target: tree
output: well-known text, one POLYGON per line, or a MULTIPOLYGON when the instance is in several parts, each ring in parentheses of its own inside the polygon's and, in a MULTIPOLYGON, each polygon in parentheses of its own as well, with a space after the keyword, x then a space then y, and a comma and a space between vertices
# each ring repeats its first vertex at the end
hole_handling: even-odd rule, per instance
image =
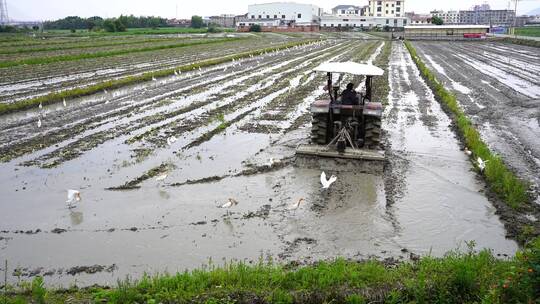
POLYGON ((202 17, 198 16, 194 15, 196 16, 192 16, 191 21, 191 27, 194 28, 201 28, 205 25, 204 24, 202 17))
POLYGON ((121 19, 117 19, 115 20, 114 21, 114 25, 117 32, 125 32, 126 30, 126 26, 122 23, 121 19))
POLYGON ((431 23, 437 25, 443 25, 444 22, 443 21, 440 17, 436 16, 433 16, 431 19, 431 23))
POLYGON ((108 32, 116 32, 116 28, 115 24, 112 20, 108 19, 103 22, 103 28, 108 32))
POLYGON ((261 32, 261 30, 262 30, 260 25, 258 24, 254 24, 250 26, 249 31, 252 32, 261 32))

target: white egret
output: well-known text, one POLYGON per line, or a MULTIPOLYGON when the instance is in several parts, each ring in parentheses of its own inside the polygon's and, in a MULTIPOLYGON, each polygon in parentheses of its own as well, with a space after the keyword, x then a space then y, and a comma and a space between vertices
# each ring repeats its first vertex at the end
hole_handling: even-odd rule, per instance
POLYGON ((477 163, 478 167, 480 170, 480 172, 483 172, 485 168, 486 164, 489 160, 483 161, 485 160, 482 160, 479 156, 477 159, 477 163))
POLYGON ((295 210, 299 208, 301 203, 304 201, 304 198, 300 198, 297 202, 290 205, 289 205, 288 209, 291 210, 295 210))
POLYGON ((464 151, 466 155, 471 156, 472 154, 472 153, 466 146, 464 150, 464 151))
POLYGON ((38 118, 37 127, 40 128, 41 128, 42 124, 42 122, 40 118, 38 118))
POLYGON ((334 175, 332 175, 327 181, 326 177, 326 173, 323 171, 321 174, 320 179, 322 186, 323 189, 328 189, 332 183, 334 183, 337 179, 338 178, 334 175))
MULTIPOLYGON (((218 207, 221 208, 226 208, 228 209, 236 205, 238 205, 238 201, 232 198, 229 198, 227 202, 220 206, 218 207)), ((227 209, 227 215, 229 215, 229 211, 227 209)))
POLYGON ((67 192, 67 200, 66 202, 71 208, 71 204, 77 201, 80 201, 81 199, 80 191, 71 189, 68 189, 67 192))
POLYGON ((155 180, 159 182, 163 181, 167 178, 168 174, 166 172, 160 175, 156 176, 156 179, 155 180))
POLYGON ((152 75, 152 80, 155 81, 157 81, 157 79, 153 76, 152 75))
POLYGON ((174 136, 169 136, 171 137, 167 138, 167 143, 169 146, 173 144, 173 143, 177 141, 177 138, 174 136))
POLYGON ((66 107, 67 106, 65 98, 63 98, 63 106, 66 107))
POLYGON ((43 107, 41 101, 39 104, 39 109, 43 109, 41 108, 43 107))

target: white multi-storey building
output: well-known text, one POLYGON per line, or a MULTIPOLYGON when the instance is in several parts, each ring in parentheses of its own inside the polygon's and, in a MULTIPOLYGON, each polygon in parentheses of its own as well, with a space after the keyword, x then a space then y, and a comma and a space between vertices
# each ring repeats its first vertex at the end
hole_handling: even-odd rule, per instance
POLYGON ((403 17, 405 14, 405 0, 368 0, 368 10, 367 15, 374 17, 403 17))
POLYGON ((323 10, 315 5, 290 2, 273 2, 275 3, 253 4, 248 6, 248 10, 247 19, 252 21, 254 23, 258 23, 257 20, 270 20, 274 21, 276 20, 292 22, 297 25, 307 25, 318 24, 319 18, 322 14, 323 10))

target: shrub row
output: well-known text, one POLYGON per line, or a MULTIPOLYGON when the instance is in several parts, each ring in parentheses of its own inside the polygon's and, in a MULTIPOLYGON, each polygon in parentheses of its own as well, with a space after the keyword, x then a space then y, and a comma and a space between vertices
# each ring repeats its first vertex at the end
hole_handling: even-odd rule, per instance
POLYGON ((314 40, 289 43, 284 45, 231 55, 223 57, 206 60, 195 63, 157 71, 142 73, 144 74, 105 81, 88 86, 76 88, 58 92, 53 92, 49 94, 30 99, 22 100, 17 102, 5 104, 0 104, 0 115, 21 110, 28 109, 39 104, 50 104, 62 101, 64 99, 90 95, 108 89, 112 89, 141 82, 152 80, 153 77, 159 78, 173 75, 177 71, 183 72, 209 66, 221 64, 227 62, 252 56, 260 55, 265 53, 284 49, 313 42, 314 40))
POLYGON ((508 205, 515 209, 528 201, 527 188, 527 184, 521 180, 510 170, 506 166, 500 156, 493 153, 482 139, 480 134, 475 128, 470 120, 463 111, 459 105, 455 95, 449 92, 444 86, 426 66, 417 54, 416 50, 408 40, 405 44, 420 72, 423 77, 434 92, 437 98, 452 114, 461 136, 463 137, 468 148, 473 154, 472 160, 476 160, 478 157, 487 162, 484 171, 482 173, 493 191, 499 195, 508 205))

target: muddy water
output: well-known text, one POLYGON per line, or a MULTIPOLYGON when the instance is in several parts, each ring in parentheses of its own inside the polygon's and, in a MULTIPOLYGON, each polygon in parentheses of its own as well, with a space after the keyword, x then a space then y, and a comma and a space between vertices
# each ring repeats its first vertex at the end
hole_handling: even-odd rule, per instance
MULTIPOLYGON (((241 106, 226 115, 227 120, 254 109, 250 114, 232 123, 221 133, 188 149, 180 148, 217 123, 212 121, 186 133, 175 145, 154 150, 145 163, 123 167, 120 160, 129 159, 130 147, 123 143, 128 135, 119 136, 72 160, 50 169, 17 166, 22 161, 36 157, 32 153, 8 163, 0 164, 0 186, 3 196, 0 205, 0 259, 7 259, 11 268, 20 267, 23 275, 45 274, 47 283, 68 285, 76 280, 78 285, 108 284, 126 276, 138 277, 144 272, 180 271, 194 268, 209 262, 220 264, 225 260, 255 261, 270 257, 279 261, 311 261, 341 256, 359 259, 371 257, 408 257, 408 253, 441 255, 469 240, 475 240, 480 248, 487 247, 500 254, 512 254, 516 249, 515 243, 504 239, 504 230, 486 199, 454 137, 447 127, 448 121, 432 98, 402 46, 398 43, 393 50, 389 79, 393 88, 386 114, 389 154, 392 158, 391 169, 384 174, 366 174, 332 163, 320 164, 327 174, 336 174, 339 180, 328 190, 322 190, 319 181, 321 170, 297 165, 292 160, 296 146, 309 138, 309 123, 290 129, 293 122, 307 111, 310 101, 321 94, 322 78, 308 77, 302 83, 293 77, 276 85, 275 91, 244 104, 238 96, 226 101, 241 106), (118 185, 159 163, 173 163, 166 181, 160 183, 153 178, 141 183, 141 189, 126 191, 106 191, 106 187, 118 185), (256 123, 263 113, 279 113, 284 119, 276 124, 284 127, 278 132, 242 131, 243 124, 256 123), (273 100, 296 85, 318 88, 290 107, 272 106, 273 100), (69 211, 65 202, 67 188, 81 189, 83 200, 69 211), (217 207, 232 197, 240 203, 228 211, 217 207), (98 265, 101 270, 92 274, 94 268, 83 268, 81 273, 72 276, 73 267, 98 265), (179 186, 171 185, 205 178, 209 181, 179 186), (303 202, 296 211, 288 207, 302 198, 303 202), (271 157, 277 161, 273 166, 267 165, 271 157)), ((323 60, 348 60, 362 45, 352 44, 348 48, 327 46, 328 57, 320 57, 314 49, 307 49, 316 54, 303 60, 305 65, 323 60)), ((133 103, 160 96, 164 92, 148 88, 153 97, 136 98, 133 103)), ((302 57, 307 48, 301 48, 284 58, 302 57)), ((305 76, 308 68, 298 63, 298 72, 305 76)), ((252 76, 269 68, 254 66, 252 76)), ((290 66, 272 72, 285 76, 290 66)), ((14 282, 18 277, 11 275, 9 279, 14 282)), ((266 81, 277 81, 268 76, 266 81)), ((273 59, 260 59, 271 63, 273 59)))
POLYGON ((397 229, 396 242, 406 245, 415 252, 428 253, 439 255, 467 241, 474 240, 479 248, 492 248, 497 252, 512 253, 516 248, 516 243, 505 239, 505 231, 493 208, 482 192, 483 185, 479 183, 466 156, 460 149, 454 134, 449 128, 450 121, 434 98, 432 93, 421 78, 407 51, 401 43, 395 43, 392 51, 389 75, 391 89, 384 127, 387 131, 392 157, 390 178, 399 185, 394 193, 386 193, 394 196, 394 203, 390 209, 394 216, 397 229))
POLYGON ((494 151, 500 154, 508 165, 521 177, 527 179, 532 183, 531 194, 540 205, 539 191, 540 187, 540 145, 540 112, 538 107, 540 99, 540 52, 537 48, 498 43, 446 43, 414 42, 419 54, 433 70, 448 89, 455 93, 461 106, 481 131, 483 138, 494 151))

